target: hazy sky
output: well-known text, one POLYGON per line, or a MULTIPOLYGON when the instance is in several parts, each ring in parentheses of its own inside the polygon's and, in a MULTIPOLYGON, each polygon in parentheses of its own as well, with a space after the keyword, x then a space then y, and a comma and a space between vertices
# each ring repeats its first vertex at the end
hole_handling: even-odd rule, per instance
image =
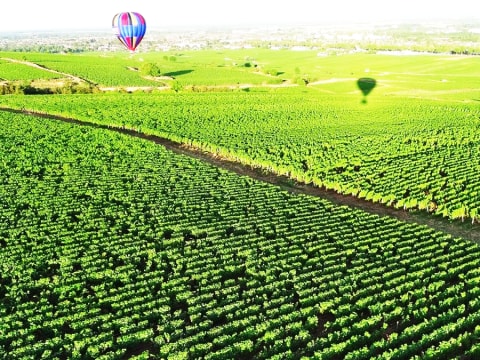
POLYGON ((480 0, 474 0, 264 0, 75 0, 1 0, 1 11, 0 32, 17 31, 65 29, 110 29, 112 16, 119 11, 138 11, 146 18, 147 26, 158 27, 201 25, 238 25, 292 23, 308 22, 316 24, 333 23, 349 24, 353 22, 394 21, 398 19, 429 19, 434 20, 448 18, 480 19, 480 0))

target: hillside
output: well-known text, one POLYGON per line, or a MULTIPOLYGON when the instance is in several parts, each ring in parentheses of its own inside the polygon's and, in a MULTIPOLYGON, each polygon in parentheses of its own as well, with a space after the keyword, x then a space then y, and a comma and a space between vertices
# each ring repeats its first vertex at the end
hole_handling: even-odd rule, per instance
POLYGON ((131 56, 120 53, 59 54, 0 52, 0 70, 5 95, 0 96, 0 170, 0 219, 0 357, 8 359, 46 358, 53 359, 306 359, 476 359, 480 354, 479 197, 480 145, 479 74, 477 56, 443 54, 385 54, 363 53, 325 54, 316 50, 256 49, 147 52, 131 56), (160 74, 147 74, 157 68, 160 74))

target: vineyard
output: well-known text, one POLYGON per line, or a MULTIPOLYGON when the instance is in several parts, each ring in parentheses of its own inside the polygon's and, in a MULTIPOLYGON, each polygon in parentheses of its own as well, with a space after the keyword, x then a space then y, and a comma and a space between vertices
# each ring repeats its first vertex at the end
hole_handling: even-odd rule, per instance
POLYGON ((16 62, 0 60, 0 81, 13 80, 21 80, 44 79, 49 79, 57 77, 58 75, 49 72, 45 70, 40 69, 30 66, 16 62))
POLYGON ((396 354, 439 356, 478 353, 480 302, 479 246, 419 227, 341 207, 335 207, 323 200, 290 194, 278 189, 224 172, 143 142, 100 130, 92 130, 19 116, 2 116, 3 164, 8 165, 2 173, 2 298, 2 352, 14 358, 111 358, 140 351, 166 356, 219 358, 250 357, 262 358, 316 356, 320 358, 395 358, 396 354))
POLYGON ((219 58, 215 64, 205 63, 205 59, 201 58, 193 63, 183 62, 184 58, 189 59, 188 55, 177 55, 163 56, 148 54, 144 54, 141 59, 137 58, 130 59, 113 54, 106 56, 92 55, 62 56, 46 54, 2 53, 1 57, 8 59, 21 60, 25 58, 29 61, 47 68, 80 77, 86 81, 106 87, 117 87, 148 86, 154 87, 168 83, 176 76, 182 83, 184 78, 188 79, 184 85, 195 86, 228 86, 239 83, 258 84, 268 83, 277 84, 283 82, 279 78, 268 76, 263 72, 258 71, 255 66, 245 67, 247 60, 240 58, 235 60, 228 57, 219 58), (163 76, 159 79, 145 78, 141 76, 142 65, 154 63, 161 68, 163 76))
MULTIPOLYGON (((474 232, 480 219, 480 126, 478 58, 473 57, 421 56, 403 58, 362 54, 323 58, 311 53, 287 53, 276 62, 278 52, 238 50, 221 53, 186 53, 169 56, 142 54, 143 59, 92 55, 0 54, 1 59, 20 58, 101 86, 119 86, 116 92, 68 95, 1 95, 0 108, 17 110, 0 112, 0 359, 474 359, 480 358, 480 249, 477 243, 418 225, 332 203, 324 199, 298 194, 221 169, 191 157, 176 154, 152 142, 111 131, 107 127, 132 129, 172 140, 198 150, 307 183, 391 207, 439 215, 444 221, 466 221, 474 232), (148 86, 159 82, 140 76, 141 62, 157 62, 164 73, 182 86, 168 90, 127 93, 120 88, 129 85, 148 86), (379 84, 365 100, 356 85, 356 80, 366 74, 379 84), (86 127, 31 115, 38 113, 63 116, 105 127, 86 127)), ((28 65, 0 60, 0 79, 25 80, 14 71, 28 65)), ((42 80, 43 72, 38 69, 30 76, 42 80)))
POLYGON ((480 216, 480 180, 477 175, 480 171, 480 110, 475 103, 460 103, 401 97, 384 97, 364 106, 358 100, 358 95, 338 94, 333 101, 331 95, 319 94, 317 88, 293 88, 284 89, 195 93, 131 94, 78 95, 29 98, 27 104, 24 97, 8 97, 2 102, 16 108, 56 114, 105 125, 130 128, 164 137, 251 165, 268 169, 280 174, 286 174, 297 180, 398 208, 416 209, 455 219, 478 221, 480 216))

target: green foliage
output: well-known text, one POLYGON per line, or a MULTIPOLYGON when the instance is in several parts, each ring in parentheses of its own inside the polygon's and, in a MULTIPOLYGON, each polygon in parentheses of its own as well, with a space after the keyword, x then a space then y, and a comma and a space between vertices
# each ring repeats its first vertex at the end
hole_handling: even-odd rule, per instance
MULTIPOLYGON (((475 221, 480 205, 480 184, 474 180, 479 170, 475 155, 480 151, 480 131, 476 119, 480 116, 478 107, 473 103, 407 98, 400 96, 377 97, 366 105, 359 103, 363 96, 353 80, 348 94, 338 92, 335 97, 318 91, 312 85, 260 91, 254 88, 247 92, 221 88, 214 92, 208 86, 188 87, 180 80, 173 80, 171 89, 181 95, 176 97, 170 93, 126 95, 119 94, 87 97, 37 98, 29 100, 29 109, 57 113, 106 124, 128 125, 175 140, 191 143, 207 151, 218 152, 223 156, 290 175, 294 180, 312 182, 343 193, 356 195, 392 206, 408 209, 416 209, 475 221), (456 209, 466 206, 463 217, 456 209)), ((12 97, 2 101, 6 105, 24 107, 24 100, 12 97)), ((379 85, 369 97, 380 96, 382 91, 379 85)))
POLYGON ((3 80, 10 81, 15 81, 20 80, 30 81, 36 79, 55 79, 61 77, 59 74, 50 72, 45 69, 37 68, 21 62, 19 61, 26 61, 22 58, 19 58, 11 60, 10 54, 7 53, 0 56, 7 59, 0 59, 0 76, 3 80))
POLYGON ((155 63, 145 63, 141 65, 140 70, 140 71, 142 75, 147 76, 157 77, 161 75, 160 67, 155 63))
MULTIPOLYGON (((142 140, 99 129, 66 124, 0 111, 0 201, 0 357, 11 358, 260 358, 453 358, 477 356, 480 314, 480 248, 476 244, 412 224, 335 205, 321 199, 288 193, 278 188, 232 174, 142 140)), ((396 207, 418 208, 460 218, 479 218, 479 111, 470 86, 477 83, 479 74, 470 59, 406 57, 400 59, 361 55, 319 59, 309 54, 287 78, 304 73, 329 80, 341 75, 341 81, 309 82, 308 86, 271 89, 265 84, 271 78, 246 67, 225 65, 213 75, 211 54, 198 53, 194 63, 179 54, 174 64, 156 54, 146 54, 143 62, 119 58, 99 59, 92 55, 84 57, 88 69, 76 58, 29 54, 24 57, 107 84, 145 84, 137 70, 143 63, 156 63, 177 78, 172 88, 182 83, 202 90, 173 93, 24 96, 2 96, 2 106, 59 114, 103 125, 139 129, 240 161, 396 207), (381 76, 365 105, 355 84, 367 66, 381 76), (238 80, 252 80, 249 92, 239 91, 238 80), (457 84, 435 80, 446 72, 457 84)), ((294 56, 285 51, 276 63, 269 57, 266 68, 290 69, 294 56)), ((21 93, 33 83, 25 79, 8 89, 21 93)), ((74 91, 73 83, 66 83, 62 91, 74 91)), ((247 59, 242 52, 232 58, 247 59)))
POLYGON ((183 88, 183 86, 179 81, 175 80, 171 82, 170 86, 173 91, 178 92, 182 90, 183 88))
POLYGON ((273 69, 274 68, 270 69, 266 69, 265 72, 265 73, 271 76, 276 76, 280 73, 279 72, 277 69, 273 69))
POLYGON ((38 119, 0 111, 1 163, 10 165, 0 172, 1 223, 0 262, 0 311, 2 315, 0 352, 5 358, 39 358, 43 356, 65 358, 150 358, 177 357, 233 358, 332 357, 341 358, 423 356, 453 358, 466 354, 477 354, 478 323, 480 318, 480 248, 475 244, 418 226, 334 205, 321 199, 288 193, 270 185, 243 178, 167 150, 149 142, 102 130, 38 119))
POLYGON ((308 84, 308 81, 303 77, 296 77, 293 79, 293 83, 294 83, 298 85, 304 86, 308 84))
MULTIPOLYGON (((48 69, 76 76, 91 84, 102 86, 146 86, 158 85, 156 81, 143 78, 139 71, 135 71, 144 63, 137 60, 131 60, 113 56, 106 57, 100 54, 72 54, 68 55, 50 54, 28 53, 6 53, 5 56, 9 58, 18 59, 24 57, 30 62, 39 65, 48 69)), ((45 75, 35 77, 29 79, 45 79, 45 75)), ((31 68, 33 67, 24 65, 23 67, 31 68)), ((60 74, 53 74, 58 78, 60 74)), ((50 76, 54 73, 48 72, 50 76)))
POLYGON ((7 82, 0 86, 0 95, 14 94, 35 95, 64 94, 90 94, 98 92, 98 90, 94 85, 82 83, 77 83, 67 80, 52 84, 50 87, 40 87, 34 83, 20 82, 7 82))
POLYGON ((169 55, 164 55, 163 58, 164 60, 173 62, 177 61, 177 57, 173 55, 167 56, 169 55))

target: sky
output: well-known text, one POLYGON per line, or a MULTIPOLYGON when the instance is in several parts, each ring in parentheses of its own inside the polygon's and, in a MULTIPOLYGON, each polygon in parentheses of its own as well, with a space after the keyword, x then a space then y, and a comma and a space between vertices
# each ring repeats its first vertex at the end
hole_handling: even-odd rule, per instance
POLYGON ((297 24, 304 22, 315 25, 334 23, 344 25, 361 22, 393 22, 401 20, 440 20, 448 18, 459 19, 480 20, 480 0, 474 0, 261 0, 2 0, 1 11, 0 32, 17 32, 37 30, 74 29, 82 30, 101 29, 110 30, 111 20, 116 13, 126 11, 138 11, 145 17, 148 27, 170 28, 191 26, 256 25, 297 24))

